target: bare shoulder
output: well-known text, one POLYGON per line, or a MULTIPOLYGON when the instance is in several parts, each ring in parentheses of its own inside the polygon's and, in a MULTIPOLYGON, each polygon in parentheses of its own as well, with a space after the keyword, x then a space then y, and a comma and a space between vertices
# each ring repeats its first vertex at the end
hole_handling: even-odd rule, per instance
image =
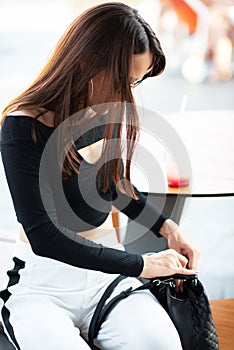
POLYGON ((32 111, 20 110, 17 110, 13 111, 7 114, 10 116, 26 116, 28 117, 35 118, 36 116, 32 111))
POLYGON ((25 110, 21 109, 23 110, 17 110, 13 111, 8 114, 10 116, 23 116, 31 118, 35 118, 47 126, 52 127, 54 127, 54 113, 53 113, 49 111, 43 114, 37 118, 38 112, 31 110, 25 110))

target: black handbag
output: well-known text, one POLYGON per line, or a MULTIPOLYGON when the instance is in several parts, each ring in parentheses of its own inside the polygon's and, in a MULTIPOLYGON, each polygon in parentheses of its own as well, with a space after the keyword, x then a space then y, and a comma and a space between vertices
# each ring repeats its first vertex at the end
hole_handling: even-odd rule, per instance
POLYGON ((101 325, 116 304, 122 299, 127 297, 132 293, 140 290, 147 289, 156 297, 167 312, 172 320, 179 334, 182 344, 183 350, 218 350, 219 348, 217 335, 214 323, 208 298, 202 284, 196 276, 181 275, 177 274, 172 276, 155 278, 135 289, 129 288, 113 298, 105 305, 106 301, 110 296, 115 287, 122 279, 126 278, 126 276, 118 276, 108 287, 99 302, 93 316, 90 324, 88 337, 90 346, 93 346, 93 341, 97 336, 101 325), (175 284, 176 279, 183 279, 183 289, 178 293, 176 293, 175 284))

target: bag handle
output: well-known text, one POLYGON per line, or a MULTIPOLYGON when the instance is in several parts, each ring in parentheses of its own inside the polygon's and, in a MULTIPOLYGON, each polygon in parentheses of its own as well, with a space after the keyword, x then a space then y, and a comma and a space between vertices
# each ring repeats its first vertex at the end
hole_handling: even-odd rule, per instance
POLYGON ((97 330, 99 330, 104 320, 111 311, 119 301, 127 297, 132 293, 138 291, 144 290, 152 288, 156 283, 156 285, 163 284, 171 284, 175 279, 186 280, 192 280, 197 276, 195 275, 190 275, 177 274, 173 275, 164 277, 157 277, 156 279, 152 279, 148 282, 147 282, 140 286, 134 289, 131 287, 124 291, 123 291, 108 302, 103 308, 100 312, 97 322, 97 329, 95 332, 95 337, 97 336, 98 332, 97 330))
POLYGON ((113 298, 104 306, 105 302, 110 296, 117 284, 128 276, 119 275, 107 288, 98 303, 90 323, 88 335, 89 341, 90 346, 94 346, 93 339, 97 337, 100 327, 104 320, 111 311, 116 305, 119 301, 127 297, 132 293, 137 291, 144 290, 152 288, 155 284, 157 285, 162 283, 166 284, 171 283, 176 279, 185 280, 192 280, 197 276, 195 275, 174 274, 169 276, 163 276, 154 278, 140 286, 134 289, 131 287, 124 291, 119 294, 113 298))
POLYGON ((96 327, 99 316, 100 313, 107 299, 109 298, 117 284, 122 280, 126 278, 128 276, 125 276, 119 275, 107 288, 99 301, 97 305, 93 315, 89 326, 88 337, 90 345, 93 346, 93 340, 96 336, 94 335, 97 334, 99 329, 96 332, 96 327))

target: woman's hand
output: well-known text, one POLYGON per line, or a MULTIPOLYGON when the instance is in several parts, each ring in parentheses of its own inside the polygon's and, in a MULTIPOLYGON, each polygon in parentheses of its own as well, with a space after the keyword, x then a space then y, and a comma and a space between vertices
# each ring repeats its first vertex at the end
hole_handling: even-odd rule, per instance
POLYGON ((147 278, 152 278, 164 276, 169 276, 175 274, 182 274, 191 275, 196 274, 196 271, 191 269, 185 269, 188 262, 188 259, 173 249, 168 249, 161 252, 148 255, 143 255, 144 265, 143 270, 140 277, 147 278))
POLYGON ((188 260, 188 268, 190 269, 197 270, 198 268, 198 263, 200 254, 198 250, 183 236, 177 224, 173 221, 169 219, 167 220, 166 220, 161 228, 160 232, 168 241, 168 247, 172 249, 174 249, 179 253, 186 257, 188 260))
MULTIPOLYGON (((174 274, 178 274, 193 275, 197 273, 198 263, 199 258, 200 254, 196 248, 191 244, 187 241, 180 231, 178 225, 174 222, 169 219, 164 222, 160 232, 168 241, 168 245, 169 249, 158 253, 147 255, 143 255, 144 263, 144 267, 140 277, 148 278, 152 278, 160 276, 169 276, 174 274)), ((183 283, 177 280, 177 291, 182 284, 183 283)))

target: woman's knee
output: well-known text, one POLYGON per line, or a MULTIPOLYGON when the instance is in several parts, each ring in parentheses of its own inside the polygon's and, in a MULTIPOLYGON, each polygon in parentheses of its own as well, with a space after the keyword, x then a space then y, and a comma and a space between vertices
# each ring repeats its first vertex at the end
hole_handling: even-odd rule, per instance
POLYGON ((107 334, 99 336, 96 343, 97 346, 104 350, 127 350, 131 349, 138 350, 153 350, 157 349, 164 350, 182 350, 181 343, 177 332, 174 328, 168 329, 168 331, 163 332, 160 328, 158 329, 154 328, 152 332, 152 327, 145 323, 144 328, 141 327, 135 328, 133 324, 132 327, 123 328, 116 325, 116 330, 111 334, 107 334))
POLYGON ((79 334, 79 330, 77 328, 77 335, 75 329, 71 332, 67 333, 66 330, 60 330, 56 332, 52 332, 48 331, 48 332, 44 329, 37 329, 37 331, 28 330, 28 333, 22 332, 22 328, 20 333, 16 333, 16 337, 21 350, 39 350, 43 349, 52 350, 62 350, 66 349, 73 350, 90 350, 90 348, 84 340, 79 334))
POLYGON ((148 292, 144 292, 137 295, 137 293, 122 301, 114 308, 107 319, 103 324, 98 337, 98 344, 102 349, 125 350, 129 349, 140 350, 152 350, 156 349, 165 350, 182 350, 180 339, 177 331, 168 315, 152 294, 148 292))

